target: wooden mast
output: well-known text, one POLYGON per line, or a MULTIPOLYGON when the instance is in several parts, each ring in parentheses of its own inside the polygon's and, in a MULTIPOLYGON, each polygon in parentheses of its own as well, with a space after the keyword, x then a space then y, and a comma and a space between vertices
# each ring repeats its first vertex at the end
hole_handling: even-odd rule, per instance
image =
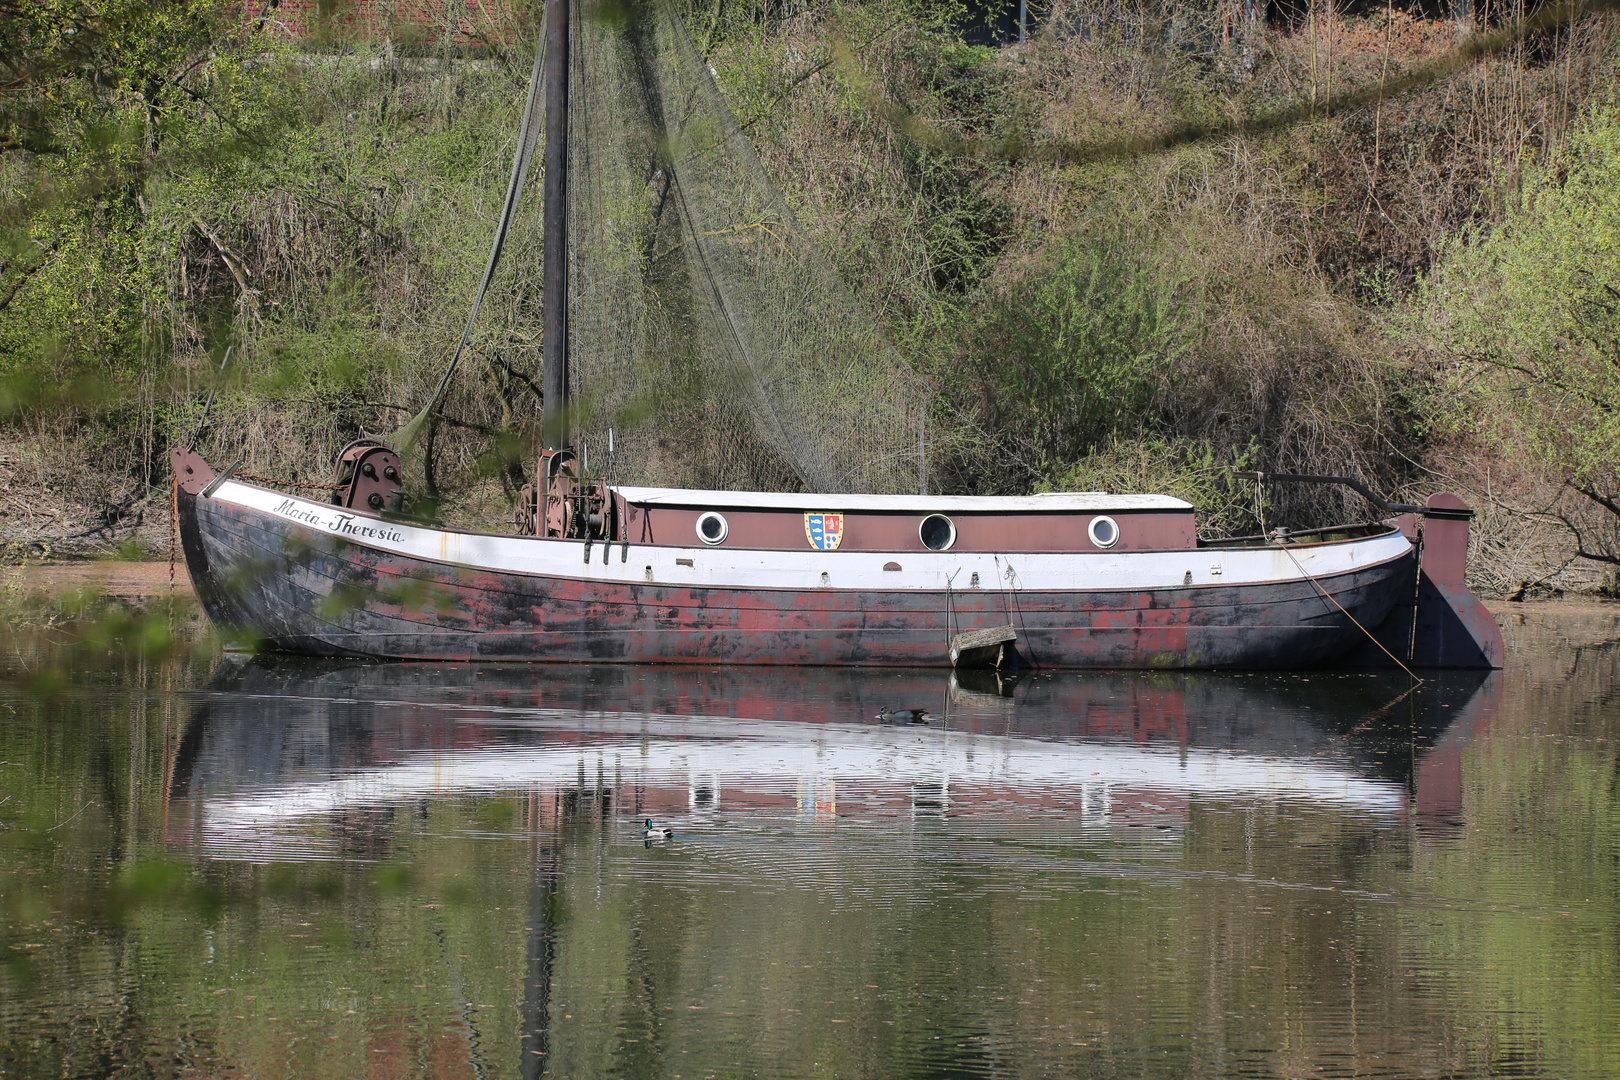
POLYGON ((568 248, 567 193, 569 104, 570 24, 569 0, 545 0, 545 100, 546 116, 543 199, 543 404, 542 431, 545 450, 565 449, 569 447, 567 277, 568 248))

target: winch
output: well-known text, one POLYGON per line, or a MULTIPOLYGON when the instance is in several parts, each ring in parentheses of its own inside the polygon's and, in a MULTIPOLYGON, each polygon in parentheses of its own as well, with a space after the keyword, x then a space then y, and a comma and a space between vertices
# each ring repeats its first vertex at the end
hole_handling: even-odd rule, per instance
POLYGON ((330 501, 336 505, 375 512, 402 513, 404 508, 404 499, 398 454, 379 440, 364 438, 351 441, 339 453, 336 460, 335 488, 330 501))
POLYGON ((611 538, 615 533, 613 502, 605 484, 582 480, 578 473, 575 455, 568 449, 542 450, 539 463, 537 483, 523 485, 513 515, 514 530, 520 535, 593 540, 611 538))

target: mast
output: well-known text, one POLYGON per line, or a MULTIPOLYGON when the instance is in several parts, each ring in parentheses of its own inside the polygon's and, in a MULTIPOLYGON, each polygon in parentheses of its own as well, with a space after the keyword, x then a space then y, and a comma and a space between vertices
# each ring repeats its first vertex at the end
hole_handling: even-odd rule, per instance
POLYGON ((568 161, 570 0, 545 0, 545 102, 546 116, 543 199, 543 404, 542 431, 545 450, 568 448, 568 382, 567 257, 568 253, 567 184, 568 161))

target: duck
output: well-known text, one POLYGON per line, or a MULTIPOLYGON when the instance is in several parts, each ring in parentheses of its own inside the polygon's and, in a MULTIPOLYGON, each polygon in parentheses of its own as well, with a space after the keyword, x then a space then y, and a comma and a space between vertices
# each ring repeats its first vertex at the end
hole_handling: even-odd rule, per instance
POLYGON ((660 840, 673 838, 675 834, 672 828, 665 826, 655 826, 652 819, 648 818, 645 823, 642 835, 646 840, 660 840))
POLYGON ((921 709, 896 709, 884 706, 875 717, 880 723, 891 724, 925 724, 942 719, 940 715, 921 709))

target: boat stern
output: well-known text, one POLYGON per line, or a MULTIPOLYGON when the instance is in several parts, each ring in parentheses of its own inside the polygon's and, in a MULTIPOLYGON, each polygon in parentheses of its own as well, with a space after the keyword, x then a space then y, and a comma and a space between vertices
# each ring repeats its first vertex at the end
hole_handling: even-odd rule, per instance
POLYGON ((1457 668, 1494 669, 1503 667, 1504 647, 1500 629, 1493 615, 1464 583, 1472 512, 1456 494, 1437 493, 1427 499, 1423 512, 1403 514, 1396 522, 1418 551, 1418 570, 1412 589, 1378 627, 1373 640, 1366 642, 1344 665, 1354 667, 1393 667, 1391 654, 1412 668, 1457 668))

